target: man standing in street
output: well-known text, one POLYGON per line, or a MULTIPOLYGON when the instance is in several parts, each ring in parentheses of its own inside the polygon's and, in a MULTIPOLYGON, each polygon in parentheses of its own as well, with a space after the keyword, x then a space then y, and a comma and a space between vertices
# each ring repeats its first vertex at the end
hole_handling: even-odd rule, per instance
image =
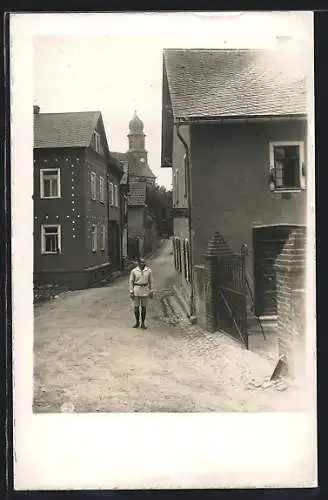
POLYGON ((136 322, 133 328, 138 328, 140 325, 140 307, 141 309, 141 328, 146 330, 145 322, 148 298, 153 298, 153 281, 151 269, 147 267, 144 259, 139 258, 138 265, 131 271, 129 280, 130 294, 131 299, 134 301, 134 310, 136 322))

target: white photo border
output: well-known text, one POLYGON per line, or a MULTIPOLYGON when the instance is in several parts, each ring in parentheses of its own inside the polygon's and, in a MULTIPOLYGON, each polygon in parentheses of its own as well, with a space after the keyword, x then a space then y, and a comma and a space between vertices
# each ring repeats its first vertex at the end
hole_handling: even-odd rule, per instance
MULTIPOLYGON (((179 30, 182 37, 193 28, 196 22, 194 13, 142 14, 40 14, 12 14, 10 26, 11 46, 12 221, 12 270, 14 414, 14 486, 16 490, 114 489, 201 488, 317 487, 315 336, 315 291, 314 168, 308 168, 308 191, 310 195, 308 206, 308 271, 307 282, 312 294, 307 304, 308 332, 308 412, 296 414, 271 413, 265 414, 64 414, 32 415, 33 386, 33 173, 33 38, 44 35, 108 35, 141 34, 151 36, 161 31, 169 36, 172 31, 179 30), (139 22, 135 23, 135 16, 139 16, 139 22)), ((314 166, 314 129, 313 80, 311 88, 308 165, 314 166)), ((209 12, 203 19, 204 30, 202 47, 215 41, 212 17, 209 12)), ((310 30, 313 25, 313 14, 308 12, 310 30)), ((313 31, 308 36, 313 40, 313 31)))

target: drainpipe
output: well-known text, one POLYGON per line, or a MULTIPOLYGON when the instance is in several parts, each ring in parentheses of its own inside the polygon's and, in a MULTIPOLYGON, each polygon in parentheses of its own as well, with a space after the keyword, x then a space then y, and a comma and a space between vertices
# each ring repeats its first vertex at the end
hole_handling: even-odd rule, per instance
POLYGON ((194 285, 193 259, 193 251, 192 228, 192 224, 191 213, 192 209, 191 190, 191 166, 190 153, 188 145, 182 136, 180 132, 180 128, 181 124, 177 123, 176 124, 177 135, 183 145, 185 149, 186 155, 186 164, 187 190, 188 212, 188 222, 189 244, 189 248, 190 256, 189 254, 190 264, 190 281, 191 285, 190 298, 190 318, 194 319, 195 314, 194 285))

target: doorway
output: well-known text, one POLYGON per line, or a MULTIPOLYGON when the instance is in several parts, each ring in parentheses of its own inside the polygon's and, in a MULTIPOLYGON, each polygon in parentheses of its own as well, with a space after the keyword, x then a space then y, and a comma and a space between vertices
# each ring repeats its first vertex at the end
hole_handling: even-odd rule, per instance
POLYGON ((277 258, 281 252, 294 226, 288 225, 272 225, 268 226, 253 227, 253 261, 254 283, 255 316, 266 316, 271 317, 277 315, 276 288, 276 276, 275 263, 277 258))

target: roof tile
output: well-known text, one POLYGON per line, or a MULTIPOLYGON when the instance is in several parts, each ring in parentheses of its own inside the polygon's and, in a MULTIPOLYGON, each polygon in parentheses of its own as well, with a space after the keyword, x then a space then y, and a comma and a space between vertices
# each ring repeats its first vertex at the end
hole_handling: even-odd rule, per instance
POLYGON ((79 112, 57 113, 42 113, 34 114, 34 147, 38 148, 82 147, 88 147, 90 144, 92 133, 101 115, 99 111, 93 112, 79 112))
POLYGON ((128 204, 132 206, 141 206, 145 205, 146 201, 146 182, 136 181, 130 181, 129 186, 128 200, 128 204))
POLYGON ((129 176, 135 176, 149 178, 155 178, 155 176, 151 169, 147 163, 143 163, 140 161, 130 152, 123 153, 119 152, 112 152, 112 155, 117 159, 124 164, 128 163, 129 176))
POLYGON ((238 49, 164 49, 164 62, 166 70, 174 117, 176 118, 258 116, 273 116, 303 114, 307 114, 307 84, 306 77, 308 73, 302 53, 284 45, 284 48, 268 50, 238 49))

